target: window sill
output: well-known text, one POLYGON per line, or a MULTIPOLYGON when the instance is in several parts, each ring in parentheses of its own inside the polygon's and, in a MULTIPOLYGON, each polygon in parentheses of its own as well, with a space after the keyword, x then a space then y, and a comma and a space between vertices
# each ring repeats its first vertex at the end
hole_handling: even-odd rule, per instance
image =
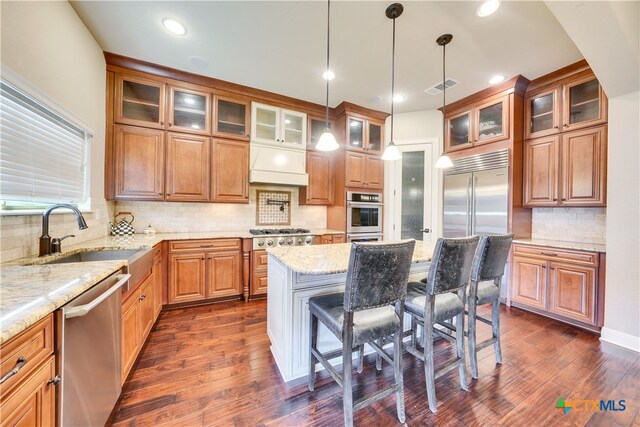
MULTIPOLYGON (((43 210, 8 210, 0 211, 0 217, 15 216, 32 216, 36 215, 38 216, 42 216, 44 212, 44 208, 43 210)), ((50 215, 57 215, 70 214, 68 215, 75 214, 69 210, 58 209, 51 212, 50 215)), ((80 209, 81 214, 91 214, 95 212, 95 210, 80 209)))

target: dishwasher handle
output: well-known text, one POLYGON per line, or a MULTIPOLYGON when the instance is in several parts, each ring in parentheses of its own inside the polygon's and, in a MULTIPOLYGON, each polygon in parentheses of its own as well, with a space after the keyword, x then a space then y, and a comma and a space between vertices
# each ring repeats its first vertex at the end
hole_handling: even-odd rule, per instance
POLYGON ((99 296, 97 298, 86 304, 68 309, 64 312, 65 319, 84 316, 117 291, 130 279, 131 275, 128 274, 117 275, 118 281, 106 291, 99 296))

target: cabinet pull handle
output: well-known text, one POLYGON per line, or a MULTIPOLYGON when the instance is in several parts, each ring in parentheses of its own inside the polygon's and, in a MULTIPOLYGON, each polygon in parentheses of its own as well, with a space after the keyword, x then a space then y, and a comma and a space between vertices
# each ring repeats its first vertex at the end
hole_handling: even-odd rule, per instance
POLYGON ((156 251, 154 255, 159 255, 161 251, 159 249, 157 250, 156 251))
POLYGON ((0 384, 2 384, 10 378, 18 373, 24 366, 27 362, 27 359, 23 357, 19 357, 16 362, 16 363, 15 367, 0 379, 0 384))
POLYGON ((545 251, 541 252, 543 255, 552 256, 558 256, 557 253, 555 253, 543 252, 545 251))
POLYGON ((142 295, 141 296, 139 299, 141 301, 142 301, 146 298, 146 294, 142 295))
POLYGON ((210 244, 208 245, 200 245, 201 248, 207 248, 214 247, 214 245, 210 244))
POLYGON ((553 201, 557 201, 558 199, 557 198, 553 198, 553 201))
POLYGON ((566 201, 566 198, 561 198, 561 201, 566 201))
POLYGON ((47 382, 47 385, 54 384, 52 385, 57 385, 61 382, 61 378, 60 375, 56 375, 53 379, 49 379, 47 382))

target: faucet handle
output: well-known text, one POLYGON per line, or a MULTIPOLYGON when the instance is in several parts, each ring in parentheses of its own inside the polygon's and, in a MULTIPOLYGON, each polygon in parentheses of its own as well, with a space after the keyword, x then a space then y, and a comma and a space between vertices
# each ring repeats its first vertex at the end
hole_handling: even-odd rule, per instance
POLYGON ((51 252, 52 254, 61 252, 61 244, 62 240, 63 240, 70 237, 75 237, 75 235, 68 235, 58 238, 52 238, 51 241, 51 252))

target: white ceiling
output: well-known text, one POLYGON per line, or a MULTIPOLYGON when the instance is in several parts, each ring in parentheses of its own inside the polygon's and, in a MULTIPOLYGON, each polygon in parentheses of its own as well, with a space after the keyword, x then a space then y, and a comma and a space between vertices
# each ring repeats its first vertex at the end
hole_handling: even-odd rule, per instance
MULTIPOLYGON (((326 1, 264 1, 148 2, 75 1, 71 4, 104 50, 187 71, 258 88, 324 105, 325 87, 321 75, 325 68, 326 24, 326 1), (160 22, 165 17, 175 18, 187 26, 186 36, 175 36, 167 32, 160 22), (193 56, 204 58, 209 65, 196 65, 189 60, 193 56)), ((398 113, 441 107, 442 97, 425 94, 425 89, 441 81, 442 48, 436 45, 435 38, 444 33, 453 33, 453 41, 447 47, 447 77, 462 82, 447 92, 447 102, 455 101, 487 87, 489 78, 498 73, 509 77, 519 74, 532 79, 581 59, 582 55, 542 1, 503 1, 501 8, 492 16, 480 19, 475 13, 479 1, 404 1, 404 14, 397 19, 396 76, 396 92, 406 95, 406 101, 395 106, 398 113)), ((391 76, 391 22, 383 13, 391 1, 334 1, 331 8, 331 67, 338 76, 331 83, 330 106, 346 101, 378 110, 389 111, 391 76)))

